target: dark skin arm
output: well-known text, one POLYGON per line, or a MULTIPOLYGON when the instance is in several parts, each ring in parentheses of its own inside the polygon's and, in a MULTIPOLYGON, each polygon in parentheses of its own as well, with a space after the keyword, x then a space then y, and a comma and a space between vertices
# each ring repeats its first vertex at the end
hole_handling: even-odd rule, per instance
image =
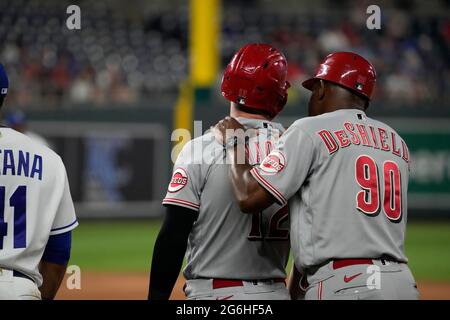
POLYGON ((287 287, 290 294, 292 300, 298 300, 304 297, 305 292, 300 288, 300 283, 302 275, 301 274, 293 264, 292 268, 288 282, 288 286, 287 287))
POLYGON ((39 265, 39 270, 43 278, 43 285, 39 288, 43 300, 53 300, 55 297, 64 277, 66 271, 67 265, 63 265, 47 262, 42 260, 39 265))
MULTIPOLYGON (((230 175, 234 192, 239 204, 241 211, 245 213, 257 213, 265 209, 276 202, 275 198, 258 183, 253 177, 250 172, 252 166, 248 163, 248 159, 240 156, 240 150, 243 150, 242 146, 237 146, 233 147, 229 147, 227 151, 231 164, 230 169, 230 175), (244 158, 244 161, 238 161, 243 158, 244 158)), ((232 130, 243 129, 243 126, 235 119, 231 117, 226 117, 214 126, 213 129, 214 134, 217 141, 223 145, 226 140, 226 130, 232 130)))

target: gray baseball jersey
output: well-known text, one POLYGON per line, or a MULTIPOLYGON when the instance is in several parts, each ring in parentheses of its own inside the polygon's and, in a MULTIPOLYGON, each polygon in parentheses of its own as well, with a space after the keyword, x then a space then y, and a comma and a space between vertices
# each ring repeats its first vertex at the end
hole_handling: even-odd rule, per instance
MULTIPOLYGON (((285 268, 289 252, 289 226, 287 206, 275 204, 258 214, 245 214, 241 212, 234 195, 229 175, 229 165, 225 164, 225 156, 223 146, 216 142, 212 134, 208 133, 191 141, 185 145, 179 155, 174 167, 172 179, 169 185, 167 194, 163 201, 164 205, 179 205, 199 212, 199 214, 188 239, 187 262, 184 272, 186 279, 207 278, 237 279, 246 280, 285 278, 285 268)), ((284 129, 278 123, 240 118, 239 120, 245 127, 258 129, 259 135, 250 139, 247 150, 252 164, 258 165, 272 149, 273 142, 284 129)))
POLYGON ((259 167, 253 168, 251 172, 255 179, 283 205, 289 201, 291 228, 291 243, 296 265, 302 269, 319 265, 332 258, 375 258, 389 256, 401 262, 408 262, 403 250, 407 211, 407 192, 409 169, 409 153, 406 143, 394 130, 385 124, 367 117, 364 112, 354 109, 344 109, 314 117, 309 117, 298 120, 284 133, 275 149, 263 161, 259 167))

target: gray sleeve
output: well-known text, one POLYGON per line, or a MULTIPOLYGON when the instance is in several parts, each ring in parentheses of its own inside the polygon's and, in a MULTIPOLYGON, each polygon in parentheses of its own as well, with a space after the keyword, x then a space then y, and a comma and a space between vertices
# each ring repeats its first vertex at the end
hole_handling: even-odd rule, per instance
POLYGON ((286 204, 289 198, 299 190, 309 173, 314 155, 314 146, 312 138, 305 132, 296 126, 291 126, 283 135, 276 147, 262 162, 259 166, 252 169, 251 173, 261 186, 274 196, 277 201, 282 205, 286 204))
POLYGON ((200 206, 200 199, 202 179, 201 164, 195 163, 193 154, 192 153, 194 149, 191 142, 190 142, 185 145, 180 153, 174 166, 172 176, 168 186, 166 195, 162 202, 165 205, 176 205, 188 208, 193 210, 198 211, 200 206))

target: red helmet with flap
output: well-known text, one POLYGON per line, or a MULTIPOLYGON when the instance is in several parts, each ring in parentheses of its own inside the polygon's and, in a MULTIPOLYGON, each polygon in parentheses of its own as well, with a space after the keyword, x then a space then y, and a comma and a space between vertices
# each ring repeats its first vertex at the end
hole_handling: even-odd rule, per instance
POLYGON ((376 73, 375 69, 371 63, 361 56, 355 53, 349 52, 337 52, 328 55, 322 62, 316 72, 315 76, 303 82, 302 85, 311 91, 315 80, 320 79, 332 82, 348 89, 365 97, 370 100, 372 96, 376 80, 376 73))
POLYGON ((285 56, 275 48, 266 44, 248 44, 240 49, 234 56, 226 68, 222 79, 221 90, 223 96, 228 100, 245 106, 251 109, 259 110, 268 114, 269 116, 274 117, 283 109, 287 101, 287 90, 290 86, 287 80, 288 65, 285 56))

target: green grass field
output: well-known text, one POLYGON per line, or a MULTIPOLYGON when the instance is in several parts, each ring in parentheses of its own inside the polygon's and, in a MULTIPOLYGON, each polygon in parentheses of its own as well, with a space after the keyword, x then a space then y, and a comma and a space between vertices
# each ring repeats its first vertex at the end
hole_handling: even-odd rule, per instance
MULTIPOLYGON (((80 225, 74 232, 72 256, 70 263, 80 266, 83 271, 135 272, 148 272, 155 240, 161 224, 160 220, 143 220, 141 221, 125 221, 101 222, 81 221, 80 225)), ((422 280, 450 281, 450 222, 434 223, 421 223, 413 222, 408 225, 406 245, 406 252, 410 262, 410 266, 416 278, 422 280)))

